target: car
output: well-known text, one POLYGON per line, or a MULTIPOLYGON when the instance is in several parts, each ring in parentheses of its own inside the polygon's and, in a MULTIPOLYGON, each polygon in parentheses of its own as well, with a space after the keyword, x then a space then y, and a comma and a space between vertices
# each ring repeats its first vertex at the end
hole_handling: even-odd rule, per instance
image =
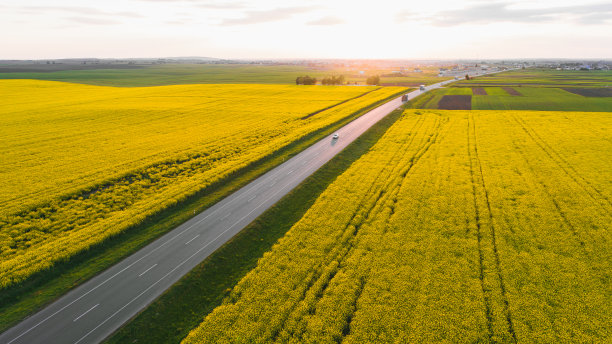
POLYGON ((333 138, 334 140, 339 138, 339 134, 337 133, 336 133, 332 136, 332 140, 333 138))

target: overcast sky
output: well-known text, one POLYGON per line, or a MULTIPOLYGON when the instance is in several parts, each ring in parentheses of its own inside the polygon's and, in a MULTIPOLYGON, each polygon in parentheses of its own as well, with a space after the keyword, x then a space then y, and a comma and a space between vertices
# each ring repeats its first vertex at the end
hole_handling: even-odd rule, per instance
POLYGON ((380 0, 365 1, 305 0, 103 0, 99 1, 71 0, 0 0, 0 59, 34 59, 76 57, 146 57, 201 56, 225 58, 531 58, 548 57, 581 58, 612 58, 612 1, 568 0, 509 0, 497 1, 475 0, 440 0, 402 1, 380 0))

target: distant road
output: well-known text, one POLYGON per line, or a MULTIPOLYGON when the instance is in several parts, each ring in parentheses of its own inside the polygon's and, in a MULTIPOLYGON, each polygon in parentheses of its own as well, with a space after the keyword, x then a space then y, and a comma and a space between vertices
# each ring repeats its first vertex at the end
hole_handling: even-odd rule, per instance
MULTIPOLYGON (((0 343, 5 344, 70 344, 99 343, 148 305, 182 277, 328 161, 372 126, 402 104, 400 97, 372 110, 338 130, 339 138, 334 140, 330 135, 237 191, 119 263, 83 284, 32 316, 0 335, 0 343)), ((409 99, 456 80, 448 80, 426 87, 425 91, 416 90, 408 94, 409 99)))

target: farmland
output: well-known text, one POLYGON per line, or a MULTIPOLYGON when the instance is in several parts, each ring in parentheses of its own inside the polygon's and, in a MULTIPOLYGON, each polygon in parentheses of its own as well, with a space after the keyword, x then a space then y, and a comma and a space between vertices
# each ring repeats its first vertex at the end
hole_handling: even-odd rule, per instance
POLYGON ((110 238, 151 216, 232 175, 280 149, 317 131, 356 115, 361 109, 404 90, 400 88, 303 87, 286 85, 186 85, 143 88, 117 88, 26 80, 8 80, 0 82, 0 92, 5 100, 1 105, 0 156, 5 168, 2 172, 0 224, 3 230, 0 239, 0 279, 3 288, 17 285, 33 274, 44 270, 110 238))
POLYGON ((610 180, 612 118, 609 113, 588 112, 407 110, 368 153, 355 162, 320 195, 311 208, 232 290, 222 305, 207 315, 182 343, 235 342, 353 343, 472 342, 603 342, 611 336, 612 313, 609 284, 612 259, 609 226, 612 221, 612 187, 610 180))
POLYGON ((459 86, 499 86, 532 87, 536 86, 541 87, 608 87, 612 86, 612 71, 561 71, 538 69, 531 69, 515 70, 502 73, 483 76, 470 80, 461 80, 456 84, 459 86))
MULTIPOLYGON (((292 65, 206 64, 173 64, 151 65, 105 65, 98 68, 90 65, 37 65, 20 67, 0 66, 0 79, 29 79, 59 81, 94 85, 127 87, 151 86, 185 84, 294 84, 297 76, 304 75, 309 75, 320 79, 329 75, 345 75, 348 82, 364 85, 366 81, 367 75, 360 75, 358 71, 334 68, 324 69, 292 65)), ((388 86, 414 86, 422 84, 432 84, 445 79, 437 77, 437 73, 432 69, 426 69, 421 73, 406 73, 400 76, 396 75, 390 75, 390 70, 375 70, 368 71, 368 75, 382 75, 381 84, 388 86)))
POLYGON ((537 87, 507 87, 451 87, 435 91, 419 99, 415 103, 414 108, 441 109, 465 109, 465 106, 445 107, 443 99, 459 95, 470 97, 471 107, 466 108, 477 110, 542 110, 571 111, 588 111, 601 112, 612 111, 612 96, 607 96, 606 88, 578 88, 577 92, 575 88, 537 87), (585 91, 589 94, 600 94, 603 96, 585 96, 576 93, 585 91))

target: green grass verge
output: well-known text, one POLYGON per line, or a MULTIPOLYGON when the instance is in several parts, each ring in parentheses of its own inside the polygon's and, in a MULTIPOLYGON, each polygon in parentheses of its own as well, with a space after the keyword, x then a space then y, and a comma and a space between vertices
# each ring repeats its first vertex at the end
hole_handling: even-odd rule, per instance
POLYGON ((205 316, 221 303, 238 281, 247 273, 256 266, 257 262, 302 216, 328 186, 356 160, 370 149, 393 123, 401 116, 402 111, 396 110, 372 127, 364 134, 257 219, 184 277, 140 314, 111 337, 106 343, 178 343, 194 328, 200 323, 205 316))
POLYGON ((152 216, 141 224, 130 229, 92 248, 73 257, 68 261, 56 264, 53 268, 34 275, 22 283, 3 290, 0 294, 0 333, 17 322, 51 302, 75 287, 121 260, 192 217, 194 212, 199 213, 238 189, 329 134, 371 109, 406 92, 403 91, 372 104, 361 110, 353 113, 339 121, 312 133, 292 143, 271 155, 263 158, 255 163, 236 172, 227 178, 214 184, 181 203, 152 216))

